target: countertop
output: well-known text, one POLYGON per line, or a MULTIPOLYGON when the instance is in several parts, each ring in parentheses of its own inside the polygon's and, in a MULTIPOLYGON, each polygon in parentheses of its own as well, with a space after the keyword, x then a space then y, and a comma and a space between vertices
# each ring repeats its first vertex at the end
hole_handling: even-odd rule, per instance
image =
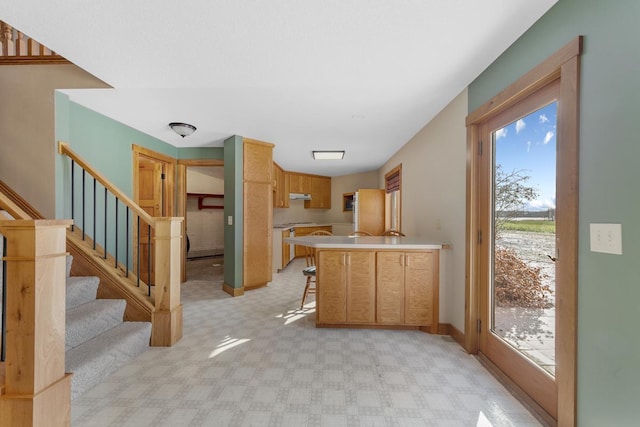
POLYGON ((274 223, 273 228, 278 229, 288 229, 298 227, 304 227, 325 226, 330 226, 333 224, 329 223, 324 223, 306 222, 302 222, 300 223, 295 223, 275 224, 274 223))
POLYGON ((308 246, 320 249, 383 249, 392 250, 396 249, 405 250, 421 250, 444 249, 451 248, 448 244, 427 239, 411 237, 366 236, 362 237, 335 236, 304 236, 283 239, 285 242, 303 246, 308 246))

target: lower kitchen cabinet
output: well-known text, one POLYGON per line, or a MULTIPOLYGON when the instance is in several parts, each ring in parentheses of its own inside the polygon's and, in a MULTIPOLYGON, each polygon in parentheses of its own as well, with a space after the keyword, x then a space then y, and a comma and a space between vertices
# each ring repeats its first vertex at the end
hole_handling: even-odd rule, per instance
POLYGON ((373 251, 319 251, 317 265, 318 282, 323 284, 317 287, 317 307, 323 307, 317 311, 317 321, 323 323, 346 323, 373 324, 375 320, 375 257, 373 251))
POLYGON ((402 251, 370 250, 349 251, 341 250, 319 249, 318 253, 317 272, 317 326, 364 325, 430 327, 430 332, 437 332, 439 309, 438 311, 439 250, 402 251))
POLYGON ((412 252, 378 252, 376 257, 377 295, 376 314, 378 323, 429 326, 437 322, 436 300, 437 266, 438 251, 412 252))

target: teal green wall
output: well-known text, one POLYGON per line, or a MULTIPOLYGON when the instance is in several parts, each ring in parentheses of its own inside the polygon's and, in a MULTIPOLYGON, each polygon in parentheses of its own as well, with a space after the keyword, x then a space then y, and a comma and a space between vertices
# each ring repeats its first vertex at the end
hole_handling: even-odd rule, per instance
MULTIPOLYGON (((56 141, 61 140, 68 143, 73 150, 128 196, 132 197, 133 164, 132 145, 135 144, 177 159, 225 159, 225 217, 231 215, 234 219, 234 226, 225 226, 225 283, 233 287, 242 287, 242 137, 232 137, 227 140, 224 147, 177 148, 98 113, 70 101, 67 95, 57 92, 55 98, 56 141)), ((71 218, 70 163, 68 156, 56 155, 56 218, 71 218)), ((76 204, 75 215, 75 222, 89 233, 93 224, 91 213, 87 213, 86 224, 81 224, 81 216, 76 204)), ((81 199, 81 172, 76 168, 74 180, 76 184, 76 201, 81 199)), ((104 211, 103 194, 99 187, 96 199, 98 216, 104 211)), ((93 206, 91 180, 87 177, 87 188, 88 206, 93 206)), ((101 244, 104 234, 103 230, 98 227, 95 239, 101 244)), ((124 255, 124 242, 125 238, 124 234, 119 240, 119 253, 124 255)), ((109 237, 107 246, 110 253, 114 253, 113 237, 109 237)), ((115 227, 112 219, 108 226, 107 236, 111 236, 115 227)), ((109 215, 113 212, 115 203, 109 201, 108 205, 109 215)), ((124 224, 124 208, 119 214, 120 224, 124 224)))
POLYGON ((225 221, 224 244, 225 248, 224 271, 224 283, 233 288, 241 288, 243 284, 243 138, 239 136, 233 136, 224 141, 224 182, 225 204, 224 211, 225 221), (233 225, 228 224, 228 217, 233 217, 233 225))
MULTIPOLYGON (((68 143, 74 151, 102 174, 119 189, 132 198, 132 145, 136 144, 167 155, 176 158, 178 157, 178 149, 157 139, 73 102, 63 95, 58 94, 56 98, 56 140, 62 140, 68 143), (67 118, 66 123, 62 123, 62 117, 58 120, 58 112, 65 112, 67 118)), ((70 211, 70 201, 62 199, 70 194, 57 186, 56 191, 56 218, 68 217, 70 211)), ((62 175, 64 170, 63 163, 66 157, 57 156, 56 169, 56 176, 62 175)))
POLYGON ((178 159, 218 159, 222 160, 224 157, 224 148, 218 147, 197 147, 195 148, 180 148, 178 151, 178 159))
POLYGON ((578 35, 584 35, 584 51, 581 61, 579 233, 578 319, 578 426, 637 425, 640 415, 640 338, 638 326, 640 321, 640 272, 637 265, 640 255, 640 198, 635 187, 640 180, 640 144, 638 140, 638 118, 640 114, 640 37, 638 33, 640 18, 640 0, 561 0, 469 86, 469 112, 474 110, 530 69, 578 35), (589 223, 621 223, 623 234, 623 256, 591 252, 589 245, 589 223))

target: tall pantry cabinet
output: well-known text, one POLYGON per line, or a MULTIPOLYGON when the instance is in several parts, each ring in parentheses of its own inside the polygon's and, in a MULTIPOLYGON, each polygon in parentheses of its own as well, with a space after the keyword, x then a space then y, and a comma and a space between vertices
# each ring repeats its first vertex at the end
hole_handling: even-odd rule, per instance
POLYGON ((243 147, 243 205, 244 209, 243 222, 243 284, 245 291, 265 285, 272 280, 272 261, 273 253, 272 243, 273 221, 273 163, 272 158, 273 144, 244 138, 243 147))

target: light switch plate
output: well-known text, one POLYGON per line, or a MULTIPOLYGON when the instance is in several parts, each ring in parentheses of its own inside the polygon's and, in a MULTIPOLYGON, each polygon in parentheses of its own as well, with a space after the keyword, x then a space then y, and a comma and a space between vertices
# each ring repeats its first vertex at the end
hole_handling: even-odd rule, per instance
POLYGON ((590 226, 590 248, 592 252, 598 252, 622 255, 621 228, 621 224, 614 224, 592 223, 590 226))
POLYGON ((233 224, 233 216, 228 216, 227 219, 227 225, 232 226, 233 224))

